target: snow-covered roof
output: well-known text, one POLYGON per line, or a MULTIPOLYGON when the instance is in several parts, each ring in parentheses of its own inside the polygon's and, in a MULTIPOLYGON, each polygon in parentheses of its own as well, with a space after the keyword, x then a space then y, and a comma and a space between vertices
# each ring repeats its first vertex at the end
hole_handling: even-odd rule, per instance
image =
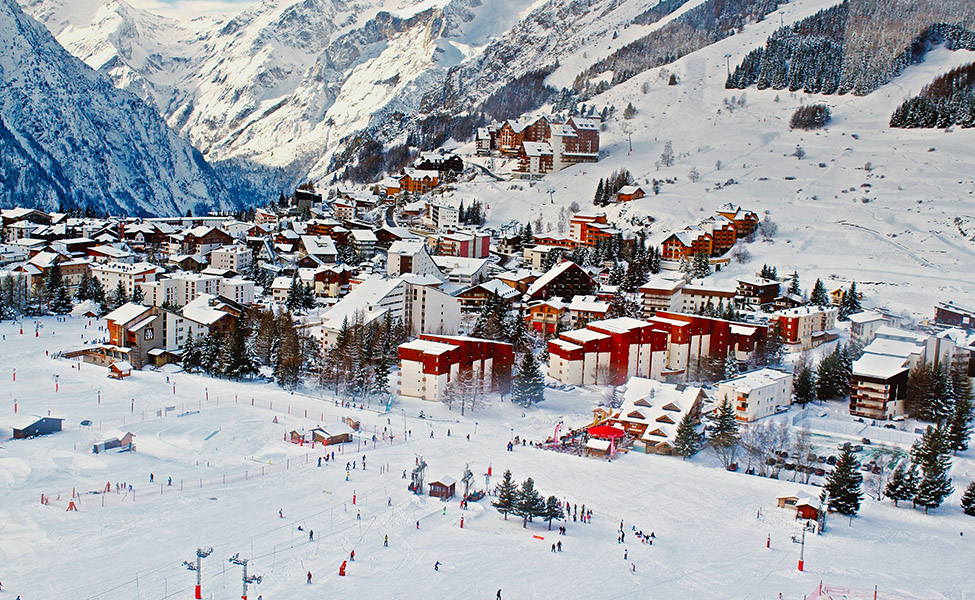
POLYGON ((112 311, 105 316, 106 320, 123 326, 128 323, 141 316, 146 312, 150 310, 150 307, 139 304, 129 302, 112 311))
POLYGON ((864 311, 849 315, 849 319, 852 323, 863 324, 878 321, 882 321, 884 318, 882 314, 874 311, 864 311))
POLYGON ((517 289, 510 286, 506 283, 498 279, 492 279, 467 289, 469 290, 479 288, 483 289, 489 293, 493 293, 504 299, 511 299, 521 294, 517 289))
POLYGON ((554 266, 530 285, 525 294, 530 297, 542 289, 571 268, 576 267, 575 263, 570 261, 564 261, 554 266))
POLYGON ((404 349, 417 351, 432 355, 441 355, 456 349, 458 346, 421 339, 417 339, 400 345, 400 348, 404 349))
POLYGON ((771 384, 776 384, 785 379, 791 379, 792 375, 784 372, 771 369, 765 368, 745 373, 733 378, 720 382, 719 385, 726 385, 740 391, 755 389, 764 387, 771 384))
POLYGON ((600 333, 590 329, 580 329, 562 333, 561 335, 569 340, 582 343, 607 339, 609 339, 608 335, 600 333))
POLYGON ((609 302, 597 300, 596 296, 589 295, 587 296, 574 296, 568 306, 569 312, 582 312, 605 313, 611 307, 609 302))
POLYGON ((181 309, 180 314, 185 318, 204 325, 210 326, 221 318, 230 314, 210 306, 210 301, 215 299, 215 296, 208 294, 202 294, 191 302, 187 304, 181 309))
POLYGON ((434 263, 447 273, 459 277, 471 277, 487 267, 489 260, 485 258, 475 258, 448 256, 433 256, 434 263))
POLYGON ((905 358, 923 351, 925 346, 920 343, 897 340, 881 338, 876 338, 864 349, 864 353, 894 357, 905 358))
POLYGON ((888 356, 877 354, 864 354, 858 360, 854 361, 852 369, 855 376, 872 377, 882 379, 889 379, 909 369, 906 359, 901 357, 888 356))
POLYGON ((639 186, 633 185, 624 186, 618 190, 618 194, 630 195, 635 193, 643 189, 639 186))
POLYGON ((360 243, 377 242, 377 238, 374 232, 370 230, 358 229, 353 229, 350 233, 355 240, 360 243))
POLYGON ((830 313, 836 313, 838 308, 832 307, 820 308, 816 306, 799 306, 793 308, 776 311, 775 316, 788 317, 793 317, 810 316, 815 314, 830 313))
POLYGON ((426 250, 426 245, 424 241, 420 240, 397 240, 392 243, 388 250, 388 254, 402 255, 407 256, 414 256, 421 252, 426 250))
POLYGON ((132 365, 127 361, 116 361, 111 364, 110 367, 115 369, 121 372, 130 371, 132 370, 132 365))
POLYGON ((553 153, 551 146, 546 142, 523 142, 523 148, 526 155, 532 157, 547 155, 552 155, 553 153))
POLYGON ((649 326, 648 322, 628 317, 618 317, 615 318, 597 321, 590 323, 590 326, 616 333, 623 333, 649 326))
POLYGON ((300 236, 301 242, 308 254, 319 256, 333 256, 337 255, 337 249, 331 237, 327 236, 306 236, 300 236))

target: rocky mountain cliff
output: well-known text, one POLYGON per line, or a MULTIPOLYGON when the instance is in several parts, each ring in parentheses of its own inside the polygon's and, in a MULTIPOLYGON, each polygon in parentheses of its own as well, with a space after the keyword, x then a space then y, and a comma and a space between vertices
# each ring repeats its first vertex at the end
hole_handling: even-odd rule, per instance
POLYGON ((181 214, 189 210, 228 209, 234 205, 214 173, 198 151, 171 131, 153 107, 134 94, 118 89, 63 48, 41 24, 24 14, 14 0, 0 0, 0 90, 0 205, 28 204, 51 209, 73 206, 133 214, 181 214))

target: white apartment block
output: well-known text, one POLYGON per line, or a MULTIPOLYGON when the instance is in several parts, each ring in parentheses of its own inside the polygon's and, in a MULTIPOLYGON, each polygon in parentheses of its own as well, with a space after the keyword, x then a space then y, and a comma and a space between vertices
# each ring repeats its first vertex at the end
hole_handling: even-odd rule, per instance
POLYGON ((104 264, 92 264, 90 268, 92 276, 98 279, 105 291, 106 295, 111 294, 118 286, 120 281, 127 294, 130 298, 136 285, 156 280, 157 266, 144 262, 129 264, 113 262, 104 264))
POLYGON ((777 408, 792 405, 793 379, 791 374, 770 369, 761 369, 740 375, 736 377, 716 384, 716 400, 720 402, 727 397, 734 406, 737 421, 750 422, 775 414, 777 408))
POLYGON ((230 245, 215 249, 211 252, 209 257, 211 266, 220 269, 227 270, 231 270, 237 273, 242 273, 249 268, 252 263, 252 252, 250 248, 242 245, 230 245))
POLYGON ((254 282, 237 277, 231 278, 195 273, 178 272, 166 278, 142 284, 146 305, 161 306, 166 303, 179 308, 191 303, 203 294, 222 296, 241 304, 253 303, 255 295, 254 282))

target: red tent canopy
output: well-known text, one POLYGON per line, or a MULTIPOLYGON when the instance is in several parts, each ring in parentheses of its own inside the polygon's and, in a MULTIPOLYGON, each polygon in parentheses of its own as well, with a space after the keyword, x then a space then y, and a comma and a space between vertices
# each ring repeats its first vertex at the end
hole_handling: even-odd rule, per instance
POLYGON ((605 425, 602 425, 589 428, 589 434, 594 437, 610 439, 620 438, 626 435, 624 430, 616 427, 605 425))

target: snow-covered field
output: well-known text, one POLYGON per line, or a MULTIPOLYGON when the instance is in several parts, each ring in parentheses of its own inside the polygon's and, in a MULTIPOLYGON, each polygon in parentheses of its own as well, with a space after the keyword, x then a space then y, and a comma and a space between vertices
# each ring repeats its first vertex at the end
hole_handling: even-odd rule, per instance
MULTIPOLYGON (((100 333, 86 321, 43 319, 39 338, 31 324, 0 323, 0 372, 6 393, 0 424, 22 415, 50 413, 65 418, 63 433, 29 440, 10 440, 7 428, 0 444, 0 577, 5 595, 29 600, 191 598, 195 575, 182 566, 202 545, 215 548, 203 564, 204 598, 238 597, 241 569, 226 560, 235 553, 250 559, 249 572, 264 577, 249 598, 493 598, 500 587, 504 598, 778 598, 805 598, 820 584, 866 589, 878 585, 883 598, 963 598, 975 593, 972 565, 975 520, 960 513, 957 493, 931 515, 868 499, 852 525, 832 518, 825 536, 807 536, 804 573, 796 571, 799 549, 789 538, 801 530, 788 511, 775 508, 775 495, 798 490, 816 496, 818 488, 722 471, 707 454, 690 460, 633 454, 608 462, 527 448, 505 451, 513 434, 533 441, 550 435, 556 421, 582 425, 599 393, 549 391, 546 403, 528 410, 497 400, 463 418, 439 405, 398 398, 389 413, 338 408, 333 400, 283 392, 271 384, 222 381, 174 372, 136 372, 123 382, 107 379, 105 369, 45 355, 75 348, 100 333), (402 471, 411 469, 418 455, 428 463, 430 479, 448 474, 458 480, 469 463, 479 489, 490 466, 492 487, 506 468, 520 481, 530 475, 541 492, 594 510, 591 525, 570 521, 564 538, 536 522, 523 529, 518 518, 504 519, 484 500, 461 512, 456 501, 446 503, 408 493, 402 471), (337 465, 315 466, 320 450, 283 442, 285 432, 345 417, 361 419, 366 435, 389 428, 396 439, 335 449, 337 465), (113 429, 135 432, 137 452, 92 454, 91 446, 113 429), (632 528, 656 532, 653 546, 635 543, 632 528), (346 482, 345 462, 365 454, 368 468, 352 470, 346 482), (357 554, 344 578, 336 573, 352 549, 357 554), (64 510, 73 490, 80 496, 78 513, 64 510), (115 493, 116 482, 131 484, 133 493, 115 493), (627 533, 625 545, 617 542, 620 519, 627 533), (549 551, 555 541, 564 543, 561 554, 549 551), (110 494, 90 494, 110 483, 110 494), (420 409, 435 419, 417 419, 420 409), (41 493, 54 498, 41 506, 41 493), (413 432, 404 444, 403 429, 413 432)), ((975 474, 972 452, 956 460, 952 475, 959 491, 975 474)))

